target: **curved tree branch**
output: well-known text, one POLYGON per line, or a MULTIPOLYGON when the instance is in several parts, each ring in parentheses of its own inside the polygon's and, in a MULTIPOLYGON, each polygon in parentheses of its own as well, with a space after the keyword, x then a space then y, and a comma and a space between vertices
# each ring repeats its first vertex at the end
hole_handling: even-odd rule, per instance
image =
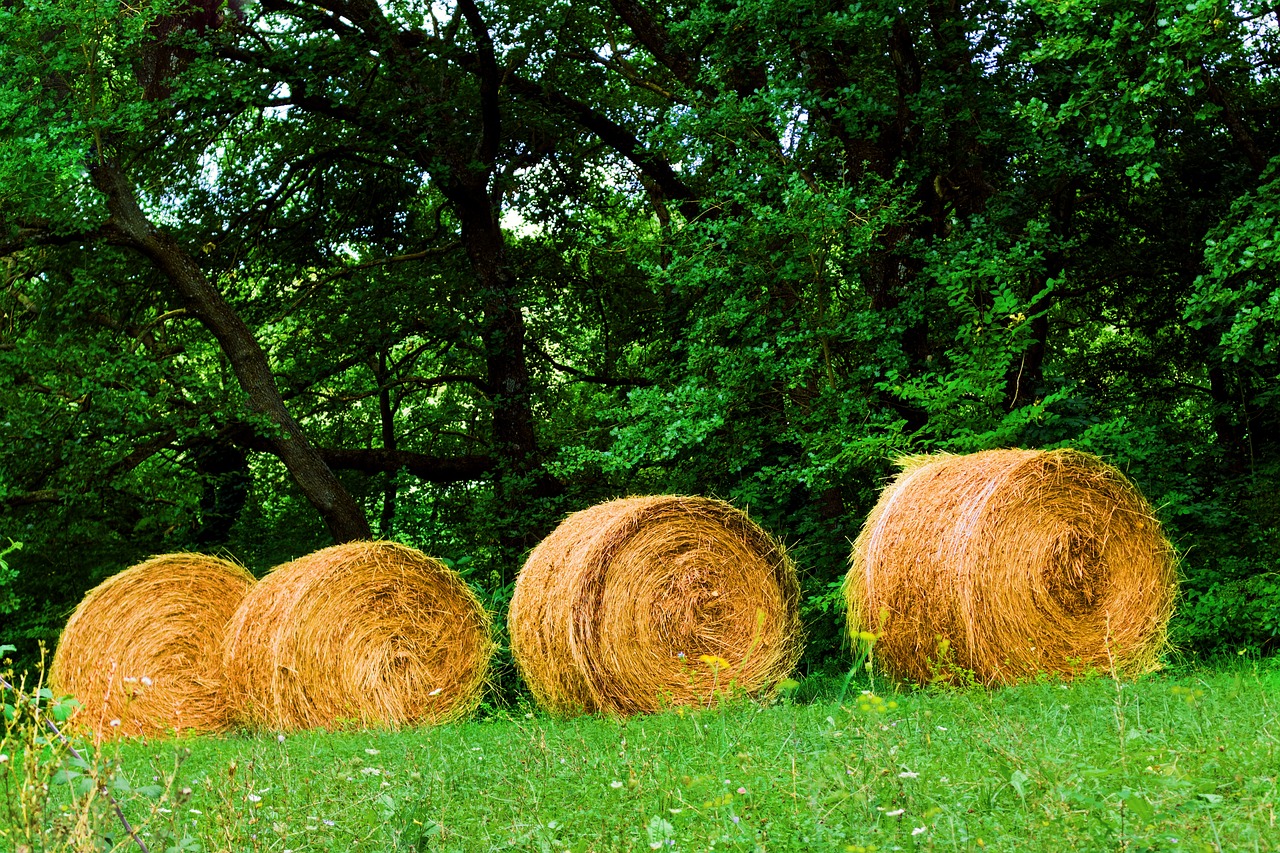
POLYGON ((535 82, 511 75, 507 82, 512 92, 541 103, 546 107, 567 115, 632 164, 659 189, 665 198, 679 203, 681 213, 690 221, 706 215, 698 195, 682 180, 669 163, 645 149, 635 135, 589 105, 554 90, 547 89, 535 82))
POLYGON ((63 491, 58 489, 42 489, 10 496, 0 501, 0 507, 8 509, 45 503, 61 503, 65 497, 63 491))
POLYGON ((651 387, 657 384, 654 380, 639 378, 620 378, 591 374, 574 367, 556 361, 538 347, 531 347, 532 352, 558 371, 570 375, 583 382, 597 384, 609 387, 651 387))
POLYGON ((682 83, 692 87, 696 82, 696 64, 687 56, 670 49, 671 37, 669 32, 644 5, 636 0, 611 0, 610 4, 643 46, 682 83))
POLYGON ((363 511, 325 463, 285 405, 265 355, 250 329, 204 274, 191 256, 169 234, 156 228, 139 207, 133 187, 117 164, 104 156, 90 166, 95 186, 105 194, 110 217, 107 227, 115 242, 141 252, 164 274, 191 313, 213 334, 234 370, 252 410, 265 415, 280 428, 280 434, 270 442, 311 504, 320 512, 333 538, 339 542, 370 537, 371 532, 363 511))

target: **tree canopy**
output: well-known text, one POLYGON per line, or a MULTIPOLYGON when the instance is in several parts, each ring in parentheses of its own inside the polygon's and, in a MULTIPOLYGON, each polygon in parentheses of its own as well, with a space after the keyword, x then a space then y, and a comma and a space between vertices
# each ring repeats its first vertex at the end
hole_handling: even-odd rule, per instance
POLYGON ((258 570, 325 544, 375 535, 404 540, 450 560, 502 610, 524 553, 567 512, 615 495, 668 491, 731 499, 789 544, 803 572, 811 668, 839 661, 837 592, 851 540, 901 453, 1068 445, 1100 454, 1127 471, 1155 504, 1183 558, 1184 594, 1175 638, 1188 650, 1275 646, 1280 635, 1280 282, 1280 22, 1275 5, 1253 1, 927 0, 917 3, 739 0, 532 2, 378 0, 4 0, 0 17, 0 546, 21 540, 0 583, 8 640, 51 640, 83 591, 130 562, 164 550, 226 550, 258 570))

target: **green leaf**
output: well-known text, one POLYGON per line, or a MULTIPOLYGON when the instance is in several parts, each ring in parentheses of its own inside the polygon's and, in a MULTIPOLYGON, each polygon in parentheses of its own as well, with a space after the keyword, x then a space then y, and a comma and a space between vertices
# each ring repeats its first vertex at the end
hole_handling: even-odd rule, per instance
POLYGON ((1016 792, 1021 798, 1025 798, 1027 793, 1026 784, 1030 781, 1030 777, 1021 770, 1014 770, 1009 777, 1009 782, 1016 792))
POLYGON ((1149 823, 1153 821, 1155 813, 1154 808, 1147 799, 1139 795, 1132 794, 1122 799, 1126 809, 1133 814, 1144 823, 1149 823))
POLYGON ((51 716, 58 722, 64 722, 68 719, 82 706, 78 701, 72 698, 65 698, 56 702, 51 706, 50 711, 51 716))

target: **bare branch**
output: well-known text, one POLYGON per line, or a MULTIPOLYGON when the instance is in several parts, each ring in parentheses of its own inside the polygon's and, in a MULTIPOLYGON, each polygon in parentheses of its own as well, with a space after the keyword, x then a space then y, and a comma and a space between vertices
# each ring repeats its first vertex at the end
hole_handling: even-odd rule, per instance
POLYGON ((360 271, 427 259, 446 255, 461 248, 461 244, 455 241, 439 246, 400 255, 374 259, 349 265, 334 273, 318 279, 307 287, 285 308, 276 314, 270 322, 277 322, 292 313, 315 291, 336 281, 346 279, 360 271))
POLYGON ((611 5, 631 30, 636 37, 662 65, 668 68, 680 82, 690 86, 695 84, 696 66, 688 56, 672 50, 670 33, 643 4, 634 0, 611 0, 611 5))
POLYGON ((479 90, 481 105, 482 131, 476 152, 481 164, 489 171, 495 162, 501 138, 501 119, 499 92, 502 80, 496 61, 492 37, 473 0, 458 0, 458 7, 467 23, 477 47, 479 90))
POLYGON ((370 449, 321 448, 321 452, 329 465, 336 470, 349 470, 367 474, 382 473, 391 473, 402 470, 424 481, 442 484, 480 480, 486 477, 494 467, 493 459, 487 455, 437 456, 398 450, 370 449))
POLYGON ((639 378, 621 378, 604 376, 588 373, 577 368, 557 362, 538 347, 530 347, 533 353, 559 371, 575 377, 580 381, 612 387, 651 387, 657 384, 654 380, 639 378))
POLYGON ((64 498, 63 490, 53 489, 42 489, 34 491, 11 496, 0 501, 0 506, 8 509, 45 503, 61 503, 64 498))
POLYGON ((665 197, 680 203, 681 212, 689 221, 705 214, 698 202, 698 195, 685 184, 666 161, 644 148, 638 139, 625 128, 588 105, 557 91, 547 89, 536 83, 513 75, 507 82, 513 92, 538 101, 557 111, 568 114, 607 145, 638 168, 642 174, 649 178, 665 197))

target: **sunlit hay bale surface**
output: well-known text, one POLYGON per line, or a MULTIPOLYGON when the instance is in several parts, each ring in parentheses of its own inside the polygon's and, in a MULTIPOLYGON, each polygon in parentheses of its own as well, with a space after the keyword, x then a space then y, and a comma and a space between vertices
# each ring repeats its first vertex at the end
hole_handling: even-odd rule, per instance
POLYGON ((55 695, 72 694, 82 705, 72 719, 73 726, 105 738, 193 731, 217 731, 226 728, 230 720, 221 680, 221 650, 225 625, 253 584, 253 578, 243 567, 211 556, 183 553, 157 556, 114 575, 88 593, 71 616, 61 636, 49 674, 49 687, 55 695))
POLYGON ((618 499, 571 515, 531 553, 518 577, 508 619, 512 651, 517 667, 539 703, 557 715, 596 712, 624 715, 653 711, 667 705, 705 705, 732 691, 759 692, 791 673, 802 649, 798 612, 799 589, 794 566, 781 545, 728 503, 697 497, 655 496, 618 499))
POLYGON ((322 726, 397 726, 448 721, 469 714, 480 702, 493 648, 489 616, 464 581, 452 569, 412 548, 388 542, 358 542, 329 547, 275 568, 255 586, 234 614, 227 629, 224 662, 228 689, 239 724, 275 730, 297 730, 322 726))
POLYGON ((973 678, 984 685, 1006 684, 1040 672, 1070 675, 1091 670, 1132 676, 1158 668, 1176 592, 1175 555, 1146 501, 1121 473, 1092 455, 1076 451, 995 450, 960 456, 926 456, 903 459, 904 470, 883 493, 854 545, 846 588, 851 632, 876 634, 874 660, 897 677, 919 683, 973 678))

